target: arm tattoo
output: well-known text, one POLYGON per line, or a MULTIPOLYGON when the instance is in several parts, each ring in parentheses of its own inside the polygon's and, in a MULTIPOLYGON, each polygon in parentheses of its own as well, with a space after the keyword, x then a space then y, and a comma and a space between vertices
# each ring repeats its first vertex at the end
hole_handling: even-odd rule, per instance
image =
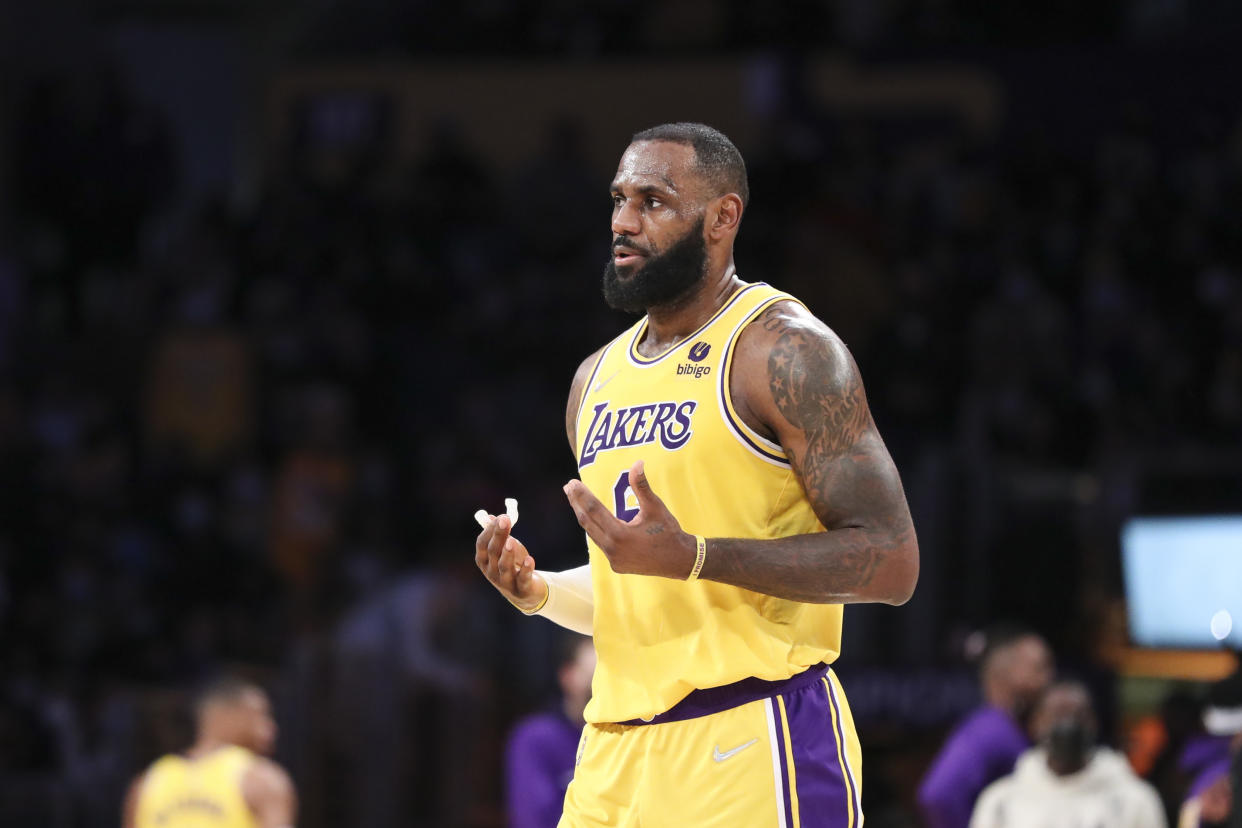
POLYGON ((759 320, 765 331, 779 335, 768 356, 768 386, 779 414, 805 437, 805 446, 798 451, 784 446, 812 508, 828 533, 790 537, 758 545, 741 539, 714 539, 703 576, 761 592, 804 601, 846 601, 866 590, 888 559, 914 540, 897 473, 874 430, 861 381, 850 358, 822 332, 791 317, 777 305, 767 310, 759 320))
POLYGON ((851 366, 846 366, 846 377, 840 377, 841 371, 823 345, 822 339, 805 330, 790 328, 783 332, 768 356, 768 384, 781 414, 791 425, 806 432, 806 457, 816 462, 831 461, 852 448, 871 424, 861 383, 851 366))
POLYGON ((829 510, 829 489, 834 482, 830 467, 856 446, 872 424, 861 382, 851 364, 842 365, 826 347, 822 337, 807 329, 787 325, 769 355, 768 364, 769 387, 780 414, 791 424, 805 433, 807 445, 802 458, 789 457, 796 466, 816 513, 822 516, 829 510))

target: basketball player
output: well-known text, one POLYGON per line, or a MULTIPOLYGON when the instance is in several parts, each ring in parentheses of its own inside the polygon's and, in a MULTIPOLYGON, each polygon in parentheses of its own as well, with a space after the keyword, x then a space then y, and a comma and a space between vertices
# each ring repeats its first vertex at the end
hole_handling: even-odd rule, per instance
POLYGON ((1012 772, 1019 758, 1031 745, 1026 728, 1028 715, 1055 677, 1054 656, 1047 642, 1032 629, 1013 624, 1001 624, 988 631, 979 667, 982 703, 953 728, 920 784, 917 796, 925 824, 930 828, 968 828, 977 797, 989 784, 1012 772))
POLYGON ((581 364, 572 384, 565 426, 581 475, 564 489, 588 540, 589 564, 565 573, 540 573, 503 514, 488 520, 476 543, 476 564, 515 606, 593 635, 599 657, 574 775, 567 792, 561 825, 860 826, 860 750, 843 690, 828 665, 839 655, 843 603, 904 603, 913 592, 918 570, 918 545, 898 474, 872 420, 857 368, 844 344, 796 299, 760 282, 745 282, 734 268, 733 247, 749 194, 743 159, 720 132, 700 124, 666 124, 635 134, 612 181, 612 255, 604 271, 604 296, 611 306, 645 316, 581 364))
POLYGON ((125 799, 122 826, 133 828, 292 828, 296 819, 296 793, 289 775, 276 763, 262 756, 273 748, 276 730, 267 695, 257 686, 238 679, 226 678, 207 686, 195 704, 197 735, 194 745, 186 753, 165 755, 133 782, 125 799))

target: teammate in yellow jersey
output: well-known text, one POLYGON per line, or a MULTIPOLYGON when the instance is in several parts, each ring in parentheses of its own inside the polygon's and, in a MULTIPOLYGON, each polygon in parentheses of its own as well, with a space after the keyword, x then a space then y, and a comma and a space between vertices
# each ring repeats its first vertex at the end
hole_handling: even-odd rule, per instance
POLYGON ((273 748, 276 730, 266 693, 254 684, 228 677, 214 682, 203 691, 195 706, 197 734, 195 743, 183 754, 170 754, 159 759, 132 783, 124 803, 122 828, 294 828, 297 806, 295 787, 285 770, 265 756, 273 748))
POLYGON ((572 384, 565 425, 580 476, 564 489, 588 541, 588 565, 564 573, 539 572, 505 515, 489 518, 476 543, 476 564, 516 607, 594 636, 598 658, 575 774, 566 795, 561 826, 861 826, 861 754, 843 689, 829 666, 840 652, 842 604, 859 602, 905 603, 918 576, 918 547, 900 479, 871 417, 858 370, 843 342, 796 299, 762 283, 744 281, 734 269, 733 246, 749 196, 744 161, 728 137, 702 124, 668 124, 634 134, 611 185, 613 252, 604 272, 604 298, 614 307, 646 316, 581 364, 572 384))

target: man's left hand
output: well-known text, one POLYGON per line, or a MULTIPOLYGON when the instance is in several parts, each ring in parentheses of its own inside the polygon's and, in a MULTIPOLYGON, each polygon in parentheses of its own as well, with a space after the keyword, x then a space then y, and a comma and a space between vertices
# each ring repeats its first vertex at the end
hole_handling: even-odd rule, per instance
POLYGON ((629 470, 629 484, 638 502, 639 514, 627 523, 619 519, 579 480, 571 480, 564 489, 580 525, 607 556, 612 569, 619 574, 649 575, 684 580, 689 576, 696 557, 696 543, 694 537, 684 532, 679 523, 662 501, 651 489, 645 474, 643 461, 639 461, 629 470))

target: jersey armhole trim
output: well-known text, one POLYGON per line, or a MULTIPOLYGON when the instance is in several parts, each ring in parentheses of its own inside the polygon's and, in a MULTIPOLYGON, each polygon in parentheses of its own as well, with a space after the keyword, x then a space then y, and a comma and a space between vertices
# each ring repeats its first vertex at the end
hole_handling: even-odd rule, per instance
POLYGON ((619 336, 602 349, 580 393, 575 414, 575 443, 574 447, 575 464, 580 458, 581 451, 578 445, 578 435, 577 431, 581 424, 581 415, 583 406, 600 368, 620 337, 619 336))
POLYGON ((720 379, 717 390, 721 415, 730 433, 751 453, 769 463, 790 470, 791 464, 787 455, 779 444, 768 439, 751 429, 738 414, 734 406, 729 387, 735 349, 742 331, 763 312, 778 302, 789 301, 802 305, 796 298, 782 292, 761 302, 735 326, 729 337, 721 364, 720 379))

